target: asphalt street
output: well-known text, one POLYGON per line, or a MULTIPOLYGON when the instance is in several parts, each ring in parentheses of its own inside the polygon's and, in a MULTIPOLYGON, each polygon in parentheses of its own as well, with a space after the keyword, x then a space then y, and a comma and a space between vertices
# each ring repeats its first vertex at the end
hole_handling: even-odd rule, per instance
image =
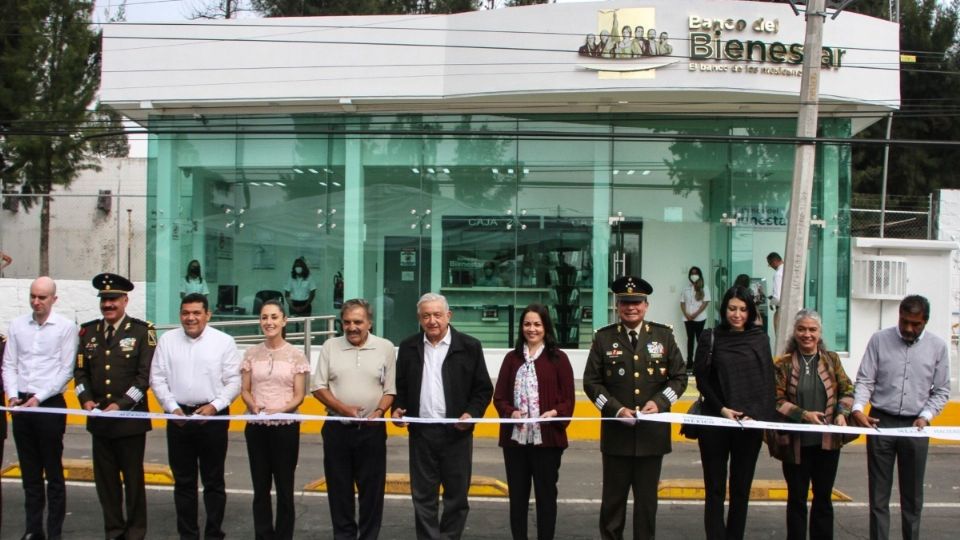
MULTIPOLYGON (((576 440, 564 454, 560 477, 560 509, 556 537, 568 539, 597 538, 597 520, 601 490, 598 442, 576 440)), ((930 539, 956 538, 960 515, 960 446, 933 445, 931 449, 926 478, 926 501, 923 514, 923 537, 930 539)), ((854 445, 843 450, 836 488, 850 496, 854 502, 836 504, 836 539, 868 539, 865 445, 854 445)), ((252 538, 251 490, 248 465, 242 432, 232 432, 227 467, 228 508, 225 529, 230 538, 252 538)), ((100 509, 92 483, 70 483, 64 537, 71 539, 95 539, 103 537, 100 509)), ((658 539, 689 539, 703 538, 701 501, 661 501, 658 516, 658 539)), ((510 538, 506 499, 473 498, 465 538, 490 539, 510 538)), ((332 538, 326 495, 303 492, 298 494, 297 538, 332 538)), ((177 539, 171 487, 148 487, 149 539, 177 539)), ((748 539, 784 538, 785 503, 754 501, 750 506, 747 534, 748 539)), ((388 496, 381 539, 415 539, 411 502, 408 496, 388 496)), ((18 479, 3 479, 3 518, 0 539, 18 539, 23 533, 23 496, 18 479)), ((680 442, 665 460, 662 479, 700 479, 699 452, 694 444, 680 442)), ((302 436, 297 477, 300 486, 323 476, 323 446, 319 435, 310 434, 302 436)), ((473 474, 504 478, 502 455, 494 439, 477 439, 475 445, 473 474)), ((69 426, 65 442, 65 458, 90 459, 90 438, 81 426, 69 426)), ((407 438, 394 436, 389 440, 388 472, 407 473, 407 438)), ((149 433, 146 460, 166 464, 166 446, 163 428, 149 433)), ((756 479, 782 480, 779 463, 766 455, 764 449, 758 464, 756 479)), ((7 440, 4 449, 4 465, 17 460, 12 440, 7 440)), ((899 538, 899 511, 894 506, 892 538, 899 538)), ((532 508, 530 534, 535 535, 532 508)), ((893 500, 899 499, 895 489, 893 500)))

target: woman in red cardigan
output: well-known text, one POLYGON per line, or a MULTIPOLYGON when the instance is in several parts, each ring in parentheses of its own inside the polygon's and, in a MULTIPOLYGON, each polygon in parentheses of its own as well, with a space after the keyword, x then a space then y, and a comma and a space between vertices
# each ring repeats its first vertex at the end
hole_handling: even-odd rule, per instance
MULTIPOLYGON (((500 417, 512 419, 566 417, 572 416, 575 401, 573 372, 568 357, 559 349, 547 308, 539 304, 531 304, 524 309, 520 319, 519 337, 515 349, 507 354, 503 360, 497 381, 493 401, 500 417)), ((568 422, 548 421, 532 423, 505 423, 500 426, 499 444, 503 449, 507 481, 509 487, 511 532, 514 539, 527 539, 527 515, 532 481, 536 496, 537 538, 541 540, 554 538, 557 509, 557 481, 563 451, 568 445, 566 430, 568 422)))

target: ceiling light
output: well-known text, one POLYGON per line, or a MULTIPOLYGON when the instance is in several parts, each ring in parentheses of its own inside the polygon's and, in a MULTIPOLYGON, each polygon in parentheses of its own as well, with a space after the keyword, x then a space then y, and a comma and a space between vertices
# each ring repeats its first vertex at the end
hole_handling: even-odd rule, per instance
POLYGON ((316 169, 312 168, 310 168, 307 170, 311 173, 315 174, 319 174, 319 173, 316 169))
POLYGON ((435 174, 435 172, 434 168, 430 167, 431 168, 427 168, 427 172, 430 174, 435 174))
POLYGON ((641 174, 645 176, 650 174, 651 171, 649 170, 643 170, 641 174))
POLYGON ((415 174, 419 174, 420 172, 420 170, 418 168, 414 167, 410 170, 415 174))
POLYGON ((615 169, 612 171, 613 175, 618 175, 620 171, 618 170, 620 169, 615 169))
POLYGON ((443 168, 442 171, 445 174, 450 174, 450 169, 448 168, 443 168))
POLYGON ((250 185, 254 186, 258 186, 261 184, 258 182, 249 182, 250 185))
POLYGON ((524 168, 522 173, 526 175, 530 173, 530 169, 528 168, 524 168))
POLYGON ((302 170, 298 168, 293 168, 294 172, 295 172, 299 174, 303 174, 303 170, 302 170))
POLYGON ((635 174, 636 171, 632 169, 631 169, 627 171, 627 175, 631 175, 635 174))
POLYGON ((337 187, 341 187, 341 184, 339 182, 335 181, 333 181, 332 184, 337 187))
POLYGON ((514 174, 514 169, 512 168, 508 168, 507 170, 507 174, 514 174))
POLYGON ((272 182, 268 182, 264 181, 262 184, 262 185, 270 187, 273 187, 273 183, 272 182))
POLYGON ((325 173, 332 174, 334 173, 334 171, 328 168, 324 168, 323 170, 325 173))
POLYGON ((325 187, 327 186, 326 182, 320 181, 321 182, 317 182, 322 186, 326 186, 325 187))
POLYGON ((499 169, 497 168, 492 168, 491 171, 494 174, 499 174, 499 169))
POLYGON ((276 182, 275 185, 278 186, 282 187, 286 187, 286 184, 282 182, 276 182))

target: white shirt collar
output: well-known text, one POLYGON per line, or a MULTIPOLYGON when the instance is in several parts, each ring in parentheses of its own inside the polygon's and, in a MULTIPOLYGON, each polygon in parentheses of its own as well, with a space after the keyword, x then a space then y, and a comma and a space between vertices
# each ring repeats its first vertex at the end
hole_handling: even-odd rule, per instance
MULTIPOLYGON (((926 331, 926 329, 924 329, 921 333, 916 339, 913 343, 916 343, 922 340, 925 335, 926 331)), ((895 326, 896 331, 901 340, 905 341, 906 342, 907 341, 901 333, 899 329, 899 325, 895 326)))
MULTIPOLYGON (((444 336, 438 343, 436 346, 444 345, 449 346, 451 343, 451 328, 448 326, 447 330, 444 336)), ((423 342, 428 345, 434 346, 430 341, 424 331, 423 342)))

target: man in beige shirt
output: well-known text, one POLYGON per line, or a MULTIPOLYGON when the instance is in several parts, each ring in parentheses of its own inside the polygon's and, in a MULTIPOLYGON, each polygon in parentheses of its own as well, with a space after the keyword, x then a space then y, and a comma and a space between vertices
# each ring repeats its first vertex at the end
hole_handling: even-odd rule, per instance
POLYGON ((349 418, 380 418, 392 404, 395 396, 395 349, 391 342, 370 333, 373 316, 371 305, 364 299, 351 299, 343 303, 341 314, 344 336, 327 340, 321 349, 318 366, 311 385, 312 394, 325 405, 330 416, 344 417, 342 421, 326 421, 323 427, 324 463, 334 538, 377 539, 382 519, 386 469, 386 428, 383 422, 350 421, 349 418), (356 483, 359 499, 359 523, 355 520, 354 487, 356 483))

